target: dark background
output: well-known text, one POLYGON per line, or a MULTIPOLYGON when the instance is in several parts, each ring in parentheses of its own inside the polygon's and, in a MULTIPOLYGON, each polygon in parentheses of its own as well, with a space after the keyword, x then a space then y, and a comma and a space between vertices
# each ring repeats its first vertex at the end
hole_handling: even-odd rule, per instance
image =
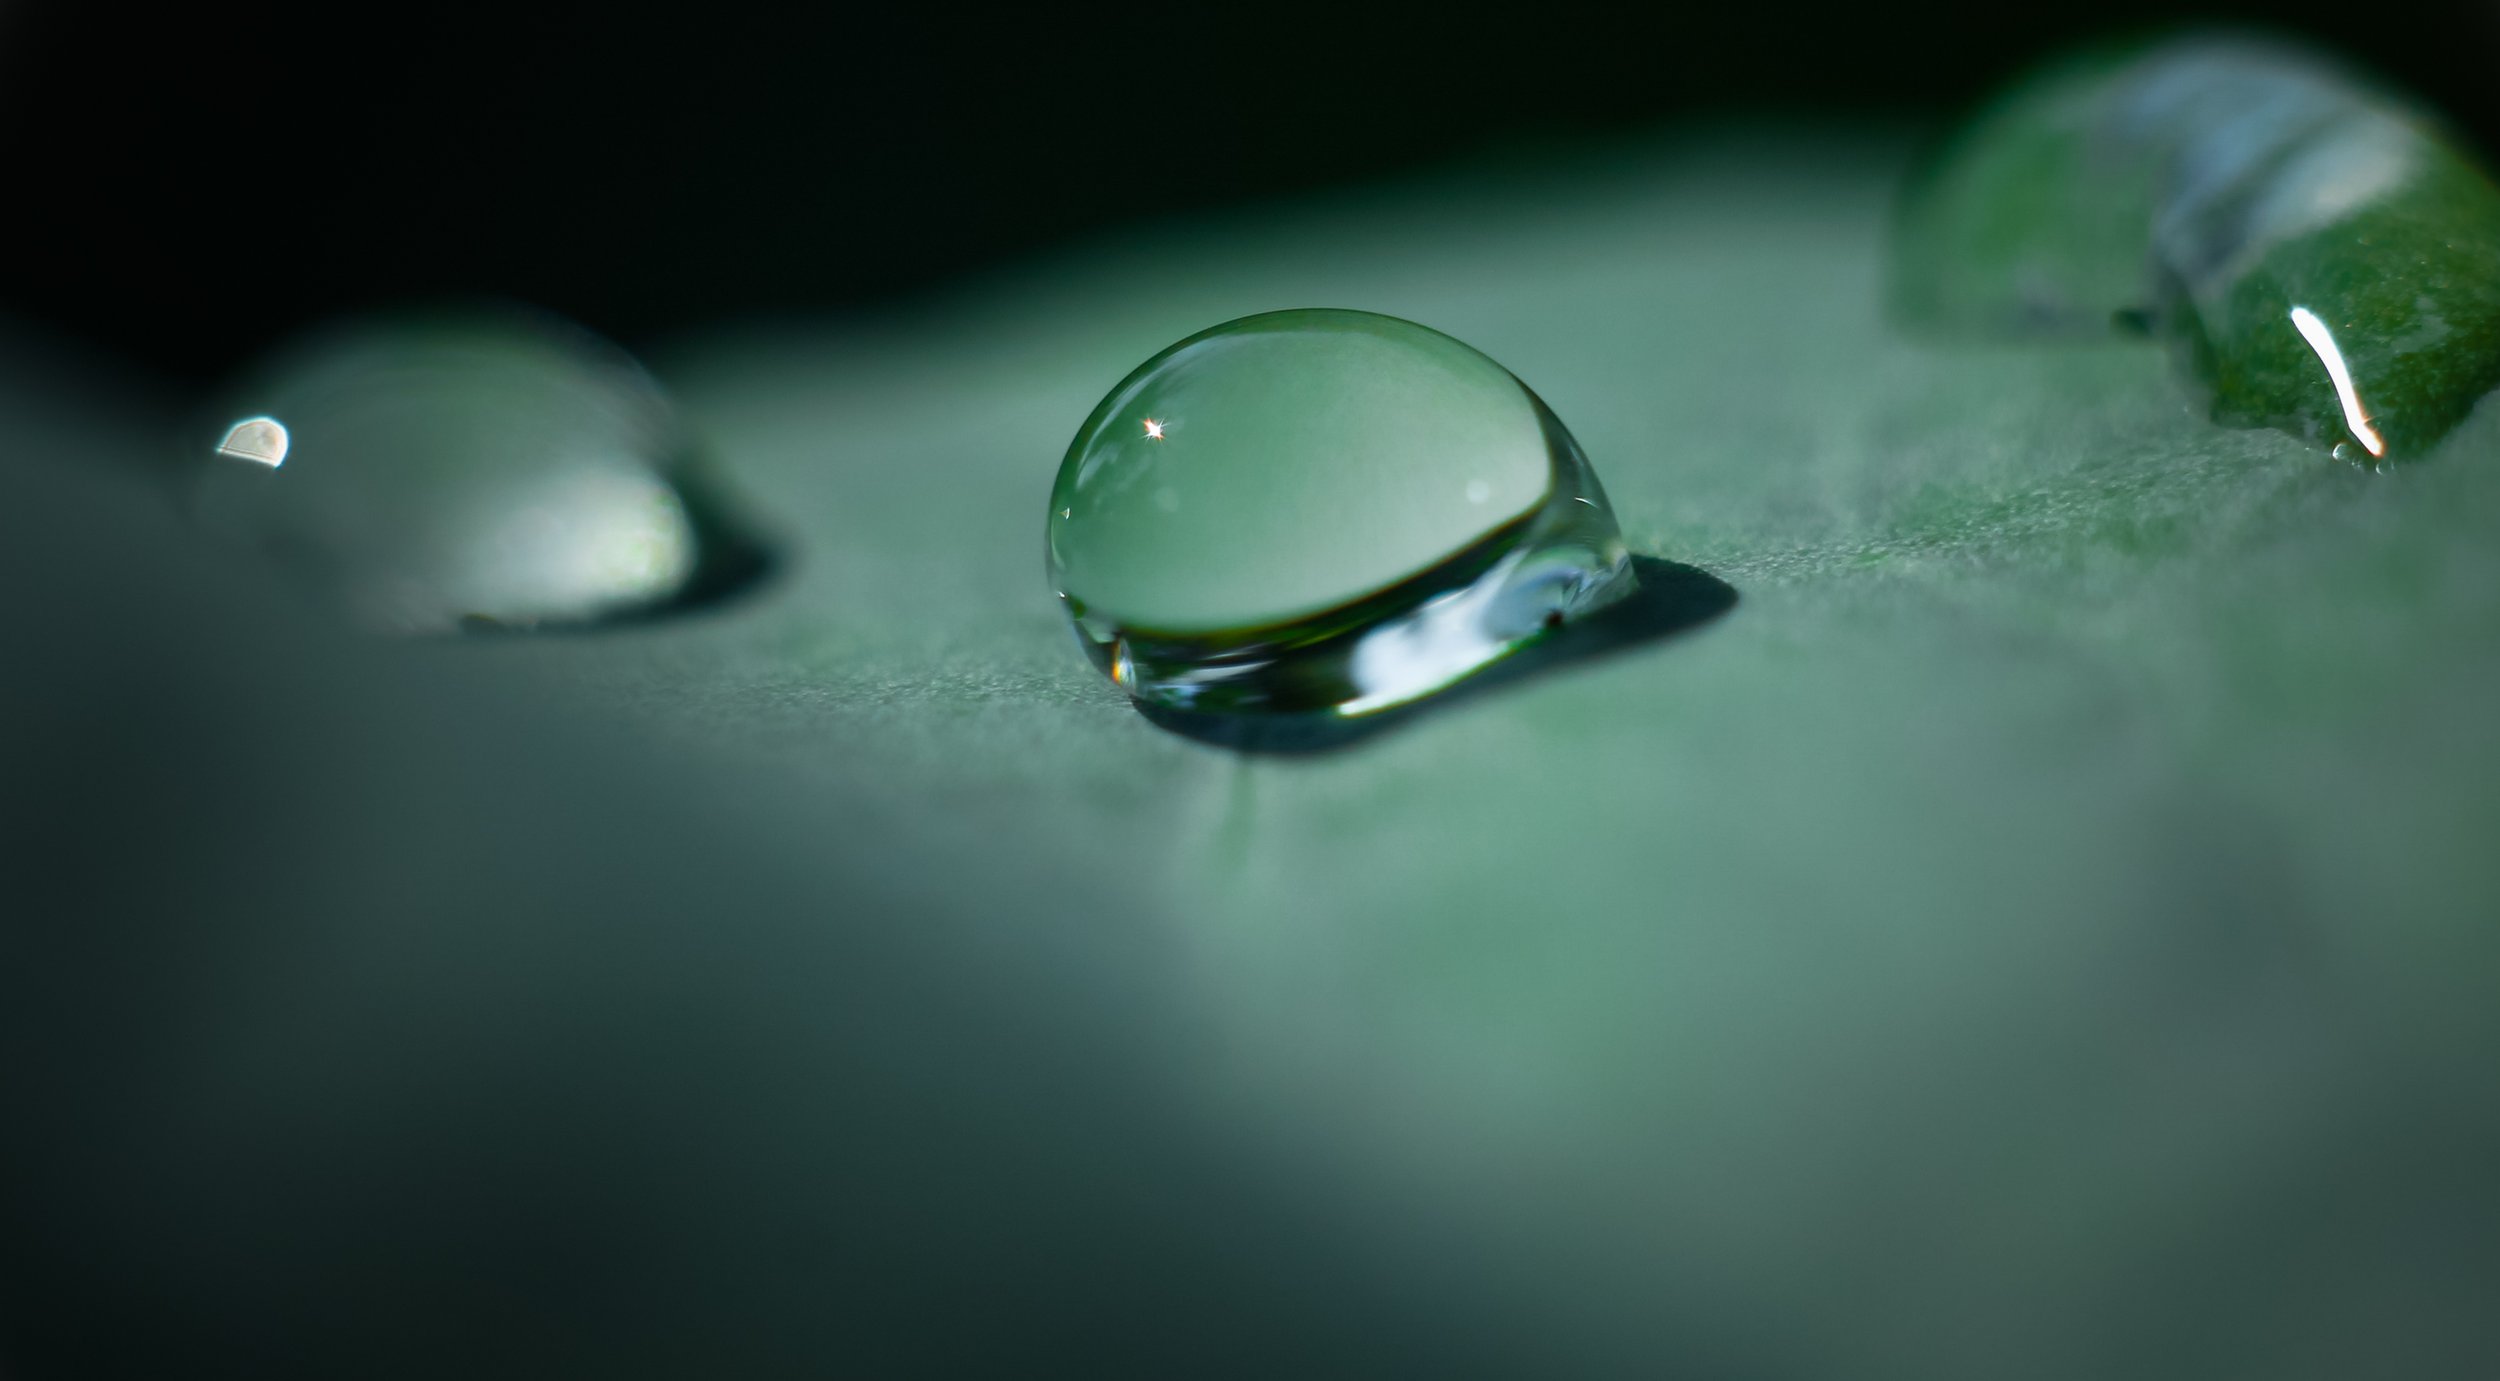
POLYGON ((1006 20, 938 7, 531 2, 481 8, 287 4, 127 7, 82 0, 16 0, 0 8, 0 166, 10 170, 4 309, 179 378, 211 378, 287 331, 334 312, 439 292, 487 292, 540 302, 629 341, 720 316, 871 305, 1110 223, 1323 187, 1478 151, 1527 153, 1699 113, 1929 117, 1953 110, 2040 53, 2079 40, 2199 18, 2285 27, 2349 52, 2429 96, 2488 150, 2500 131, 2500 20, 2489 3, 2297 4, 2181 12, 2146 3, 1580 5, 1383 7, 1351 3, 1043 8, 1006 20))

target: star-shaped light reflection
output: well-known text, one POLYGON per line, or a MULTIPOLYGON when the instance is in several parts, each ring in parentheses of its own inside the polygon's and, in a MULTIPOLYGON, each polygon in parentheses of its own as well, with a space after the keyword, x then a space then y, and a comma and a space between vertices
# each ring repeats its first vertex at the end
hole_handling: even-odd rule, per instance
POLYGON ((1149 439, 1158 440, 1164 439, 1164 425, 1161 421, 1151 418, 1145 418, 1143 424, 1145 436, 1149 439))

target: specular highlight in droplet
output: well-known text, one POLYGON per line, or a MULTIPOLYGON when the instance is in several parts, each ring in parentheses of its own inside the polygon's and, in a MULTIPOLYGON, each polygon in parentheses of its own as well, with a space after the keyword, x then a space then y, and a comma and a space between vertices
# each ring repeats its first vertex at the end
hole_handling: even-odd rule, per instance
POLYGON ((290 442, 289 436, 283 425, 270 417, 253 417, 234 423, 217 447, 218 454, 237 459, 252 461, 275 468, 283 464, 290 442))
POLYGON ((2423 455, 2500 383, 2500 192, 2433 120, 2322 59, 2285 44, 2227 37, 2178 40, 2137 55, 2071 61, 2016 86, 1958 136, 1906 199, 1894 260, 1896 300, 1913 323, 1951 330, 2102 333, 2115 317, 2169 339, 2182 368, 2209 396, 2217 422, 2281 428, 2364 463, 2423 455))
POLYGON ((1602 488, 1567 430, 1523 383, 1471 347, 1411 322, 1358 311, 1307 309, 1240 318, 1183 340, 1143 364, 1104 398, 1070 445, 1049 500, 1047 572, 1088 656, 1132 697, 1152 707, 1226 714, 1368 714, 1415 701, 1632 592, 1635 578, 1602 488))
POLYGON ((484 315, 379 320, 322 333, 280 353, 234 392, 234 417, 195 478, 192 507, 202 523, 260 551, 365 625, 397 633, 584 625, 663 610, 698 594, 724 592, 761 571, 760 550, 737 534, 691 472, 688 440, 658 386, 622 351, 570 326, 539 317, 484 315))

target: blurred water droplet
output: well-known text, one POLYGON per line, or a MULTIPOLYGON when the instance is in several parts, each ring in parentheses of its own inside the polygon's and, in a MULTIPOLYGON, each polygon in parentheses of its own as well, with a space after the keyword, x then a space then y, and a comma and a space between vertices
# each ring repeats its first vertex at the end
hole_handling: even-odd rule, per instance
POLYGON ((1912 324, 1949 332, 2129 332, 2169 338, 2180 366, 2207 395, 2215 422, 2279 428, 2369 465, 2427 454, 2500 383, 2500 191, 2436 119, 2327 57, 2275 41, 2213 35, 2178 39, 2133 54, 2088 56, 2059 63, 2010 89, 1952 140, 1909 189, 1895 243, 1894 298, 1912 324))
POLYGON ((734 589, 762 571, 761 552, 726 525, 689 470, 689 442, 658 386, 622 351, 565 323, 517 314, 373 320, 321 333, 276 354, 233 394, 236 417, 197 478, 194 509, 202 522, 259 550, 367 626, 405 632, 576 626, 650 614, 734 589))

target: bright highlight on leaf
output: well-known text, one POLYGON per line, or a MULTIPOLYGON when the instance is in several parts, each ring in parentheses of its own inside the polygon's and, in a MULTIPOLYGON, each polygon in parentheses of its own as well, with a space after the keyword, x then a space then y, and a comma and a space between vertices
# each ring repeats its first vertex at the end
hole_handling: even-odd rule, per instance
POLYGON ((2293 306, 2290 311, 2290 319, 2324 364, 2335 389, 2348 427, 2374 458, 2385 456, 2385 444, 2364 410, 2345 361, 2326 324, 2305 306, 2293 306))

